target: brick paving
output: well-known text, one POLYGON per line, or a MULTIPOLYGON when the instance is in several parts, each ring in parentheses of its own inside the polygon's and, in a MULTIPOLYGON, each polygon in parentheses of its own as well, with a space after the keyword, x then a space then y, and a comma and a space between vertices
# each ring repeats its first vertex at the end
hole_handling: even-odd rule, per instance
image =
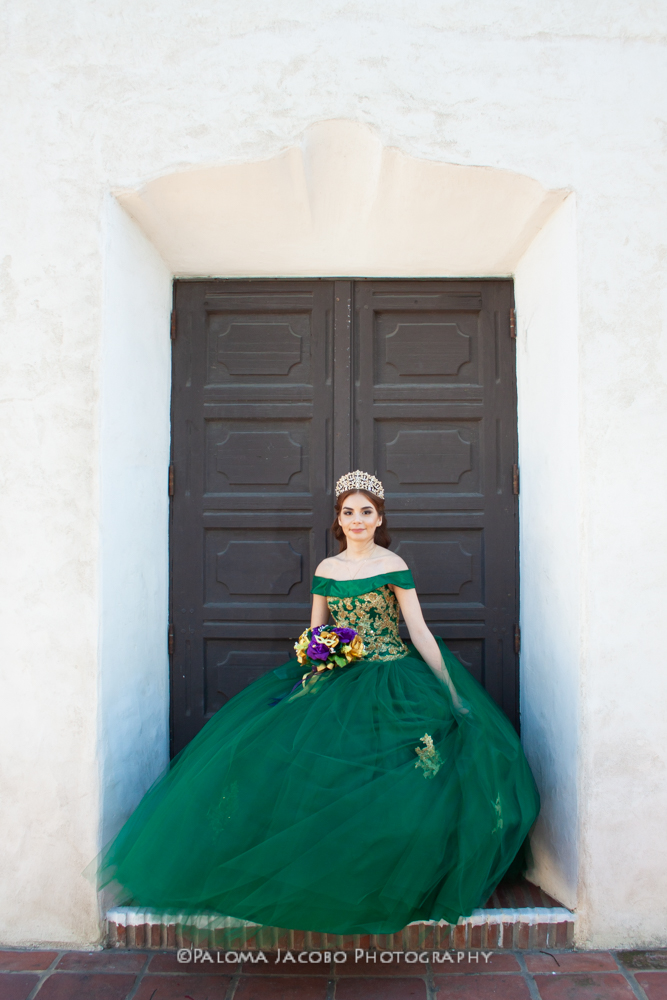
POLYGON ((197 961, 179 962, 174 952, 111 950, 91 952, 0 950, 0 1000, 140 1000, 450 1000, 667 1000, 667 951, 603 952, 544 951, 534 952, 376 952, 374 961, 365 954, 337 952, 333 954, 301 952, 262 953, 266 959, 240 960, 235 952, 202 952, 197 961), (312 961, 312 954, 320 954, 321 961, 312 961))

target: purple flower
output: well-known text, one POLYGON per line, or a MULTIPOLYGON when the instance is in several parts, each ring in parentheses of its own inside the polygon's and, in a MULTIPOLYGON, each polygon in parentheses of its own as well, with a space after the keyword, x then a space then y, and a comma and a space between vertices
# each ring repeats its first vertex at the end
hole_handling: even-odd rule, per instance
POLYGON ((323 643, 318 642, 315 636, 314 636, 306 650, 307 656, 316 660, 325 660, 329 657, 330 651, 329 647, 323 643))
POLYGON ((342 644, 346 644, 352 641, 352 640, 358 633, 353 629, 345 627, 334 627, 329 630, 340 636, 339 637, 342 644))

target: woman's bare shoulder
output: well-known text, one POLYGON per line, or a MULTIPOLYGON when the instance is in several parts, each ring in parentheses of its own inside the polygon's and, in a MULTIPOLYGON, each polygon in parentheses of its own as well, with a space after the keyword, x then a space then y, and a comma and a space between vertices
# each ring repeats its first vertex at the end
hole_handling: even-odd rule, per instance
POLYGON ((337 577, 336 576, 337 561, 335 557, 328 557, 321 561, 316 568, 314 575, 319 577, 332 579, 337 577))
MULTIPOLYGON (((359 578, 386 573, 397 572, 408 569, 407 565, 401 557, 394 553, 387 551, 380 556, 369 560, 367 565, 370 572, 362 573, 359 578)), ((350 565, 349 560, 343 560, 338 556, 332 556, 321 561, 315 571, 315 576, 341 581, 357 577, 349 573, 350 565)))
POLYGON ((406 563, 398 554, 388 551, 387 554, 382 561, 382 572, 397 572, 410 569, 409 568, 406 563))

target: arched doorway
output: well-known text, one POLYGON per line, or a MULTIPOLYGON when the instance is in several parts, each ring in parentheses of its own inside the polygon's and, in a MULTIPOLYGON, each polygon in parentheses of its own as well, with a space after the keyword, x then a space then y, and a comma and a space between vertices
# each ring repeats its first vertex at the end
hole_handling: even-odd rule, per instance
POLYGON ((513 280, 516 305, 519 464, 521 472, 519 553, 522 585, 521 716, 522 739, 542 792, 543 810, 532 840, 537 882, 565 903, 574 903, 577 866, 580 530, 578 511, 579 415, 575 213, 573 195, 547 190, 531 178, 503 170, 424 161, 384 146, 370 128, 351 122, 323 122, 307 128, 301 143, 267 161, 174 172, 110 199, 106 249, 104 390, 102 404, 102 529, 101 716, 104 735, 103 784, 105 835, 112 833, 162 767, 166 756, 167 676, 167 454, 169 446, 169 386, 164 371, 174 279, 295 279, 344 276, 348 279, 513 280), (133 470, 145 467, 140 490, 133 470), (127 483, 120 506, 117 483, 127 483), (131 427, 131 436, 118 435, 118 427, 131 427), (159 353, 160 381, 154 378, 159 353))

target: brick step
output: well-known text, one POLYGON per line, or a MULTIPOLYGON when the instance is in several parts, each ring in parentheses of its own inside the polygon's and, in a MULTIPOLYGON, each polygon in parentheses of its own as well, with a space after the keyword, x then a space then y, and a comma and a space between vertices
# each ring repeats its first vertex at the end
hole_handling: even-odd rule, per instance
POLYGON ((478 909, 455 925, 440 921, 415 921, 394 934, 339 935, 279 928, 205 912, 196 915, 118 906, 107 913, 107 947, 157 949, 201 948, 210 950, 257 951, 293 950, 298 951, 336 951, 349 952, 357 948, 369 950, 451 950, 455 949, 522 950, 549 948, 563 949, 572 947, 576 915, 562 906, 478 909))

